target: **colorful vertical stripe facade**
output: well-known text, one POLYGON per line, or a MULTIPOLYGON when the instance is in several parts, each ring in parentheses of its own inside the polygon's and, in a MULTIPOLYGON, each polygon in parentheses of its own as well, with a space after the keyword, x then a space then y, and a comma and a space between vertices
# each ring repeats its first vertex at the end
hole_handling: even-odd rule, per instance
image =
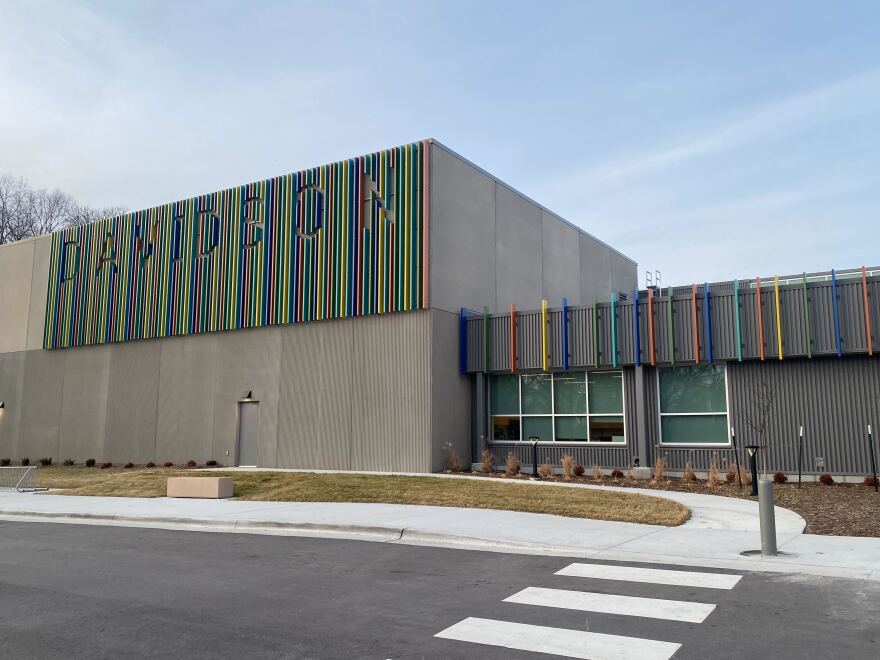
POLYGON ((53 236, 44 348, 67 347, 411 310, 427 306, 426 256, 428 199, 424 183, 428 165, 428 142, 420 142, 291 174, 56 232, 53 236))

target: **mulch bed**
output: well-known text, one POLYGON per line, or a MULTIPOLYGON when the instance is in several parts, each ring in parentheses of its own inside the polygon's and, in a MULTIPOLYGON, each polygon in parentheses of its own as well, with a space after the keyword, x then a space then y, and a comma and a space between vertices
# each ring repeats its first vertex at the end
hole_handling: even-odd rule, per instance
MULTIPOLYGON (((880 494, 862 484, 836 483, 828 486, 813 482, 803 483, 800 489, 796 483, 774 484, 774 500, 777 505, 794 511, 806 519, 806 533, 826 535, 869 537, 880 537, 880 494)), ((680 478, 665 478, 658 483, 621 478, 617 479, 606 476, 599 480, 587 475, 580 477, 573 477, 570 483, 600 484, 636 488, 697 493, 758 500, 749 496, 750 486, 744 484, 741 492, 737 484, 722 483, 711 488, 704 480, 687 482, 680 478)), ((528 475, 509 477, 500 472, 488 474, 473 471, 472 475, 508 479, 530 479, 528 475)), ((546 481, 564 481, 560 475, 555 475, 546 481)))

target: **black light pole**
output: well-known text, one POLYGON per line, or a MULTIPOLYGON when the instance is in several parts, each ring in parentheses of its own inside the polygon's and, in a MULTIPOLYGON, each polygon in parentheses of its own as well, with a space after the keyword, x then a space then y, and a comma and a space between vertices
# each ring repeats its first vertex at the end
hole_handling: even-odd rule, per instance
POLYGON ((873 441, 871 424, 867 424, 867 434, 871 461, 875 492, 878 492, 878 484, 876 467, 874 446, 873 441))
POLYGON ((758 496, 758 482, 757 459, 757 453, 760 447, 756 445, 748 445, 746 447, 749 457, 750 468, 752 477, 752 480, 750 496, 758 496))
POLYGON ((801 488, 802 478, 803 450, 804 426, 800 425, 799 433, 798 450, 798 488, 801 488))
POLYGON ((537 449, 539 438, 533 436, 529 438, 529 442, 532 444, 533 450, 533 476, 537 479, 538 473, 537 449))

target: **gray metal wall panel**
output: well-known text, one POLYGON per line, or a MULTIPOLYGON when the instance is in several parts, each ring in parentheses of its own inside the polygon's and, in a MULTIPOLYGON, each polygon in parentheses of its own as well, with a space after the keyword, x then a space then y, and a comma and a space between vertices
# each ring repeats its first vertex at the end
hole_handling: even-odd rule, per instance
POLYGON ((353 377, 354 401, 352 469, 426 471, 431 469, 431 376, 430 315, 426 310, 379 317, 367 317, 358 320, 354 333, 355 355, 353 377), (389 347, 393 347, 394 359, 389 359, 389 347))
POLYGON ((495 279, 497 311, 502 312, 512 304, 533 306, 540 303, 542 293, 542 210, 524 197, 504 186, 496 185, 495 218, 495 258, 496 268, 495 279))
POLYGON ((155 462, 162 463, 169 460, 178 463, 194 460, 201 463, 212 458, 223 464, 230 465, 234 459, 233 453, 215 456, 213 450, 214 388, 218 334, 168 338, 160 341, 160 367, 155 462))
POLYGON ((20 423, 24 394, 24 369, 26 352, 21 352, 0 353, 0 401, 5 401, 5 408, 0 411, 0 458, 20 459, 19 446, 20 423))
POLYGON ((315 324, 301 324, 285 328, 282 338, 282 355, 278 421, 278 465, 285 467, 331 469, 350 469, 352 444, 358 438, 353 435, 352 403, 354 350, 354 324, 344 320, 331 320, 315 324))
POLYGON ((497 309, 495 296, 496 276, 495 181, 445 149, 435 144, 431 146, 430 161, 430 292, 430 305, 453 313, 463 307, 479 310, 486 304, 493 310, 497 309))
POLYGON ((258 457, 260 467, 277 467, 278 417, 278 401, 282 326, 242 330, 217 334, 217 353, 214 395, 214 413, 213 452, 215 457, 225 457, 228 450, 230 458, 235 456, 238 425, 238 401, 249 391, 253 391, 253 398, 259 401, 259 424, 258 457))
POLYGON ((872 343, 872 347, 875 354, 880 353, 880 280, 868 282, 869 310, 869 316, 871 328, 872 343))
POLYGON ((106 345, 63 351, 57 355, 64 360, 64 367, 59 455, 57 460, 71 459, 82 462, 90 458, 104 459, 104 442, 108 396, 111 347, 106 345))
POLYGON ((483 353, 484 345, 484 326, 483 315, 468 317, 466 322, 467 326, 468 366, 468 370, 481 371, 484 369, 484 357, 483 353))
MULTIPOLYGON (((454 356, 458 346, 457 316, 441 310, 430 310, 431 320, 431 373, 430 380, 431 396, 431 470, 436 471, 444 467, 446 445, 451 445, 462 460, 466 462, 471 453, 471 387, 470 378, 459 373, 454 356)), ((413 355, 418 361, 421 356, 413 355)))
POLYGON ((542 297, 550 302, 554 307, 561 306, 562 298, 567 297, 571 305, 581 304, 579 233, 575 228, 563 223, 544 211, 542 215, 542 228, 543 276, 542 297))
POLYGON ((548 312, 548 342, 549 362, 550 368, 557 369, 563 368, 564 364, 564 360, 562 338, 562 312, 560 308, 559 310, 552 310, 548 312))
MULTIPOLYGON (((161 341, 144 341, 117 344, 113 345, 110 360, 106 412, 105 436, 103 458, 112 462, 123 463, 127 462, 142 463, 156 459, 156 441, 159 375, 161 348, 161 341)), ((34 354, 58 355, 60 351, 35 351, 34 354)))
MULTIPOLYGON (((511 340, 510 331, 511 322, 509 314, 490 322, 490 370, 499 371, 507 371, 511 369, 510 338, 511 340)), ((455 350, 459 349, 458 348, 457 336, 456 338, 455 350)))
POLYGON ((48 287, 49 267, 51 256, 51 250, 52 240, 51 236, 41 236, 34 241, 34 257, 30 296, 30 306, 28 320, 27 350, 41 349, 43 345, 48 287))
POLYGON ((592 364, 593 358, 592 315, 591 310, 584 308, 571 309, 569 316, 570 323, 569 330, 569 346, 571 365, 582 367, 592 364))
POLYGON ((22 411, 19 444, 19 450, 27 450, 32 461, 44 457, 58 458, 60 450, 60 429, 64 372, 64 355, 59 352, 27 351, 25 359, 22 411))
POLYGON ((541 312, 519 314, 518 318, 517 339, 517 353, 520 370, 542 369, 541 346, 541 312))

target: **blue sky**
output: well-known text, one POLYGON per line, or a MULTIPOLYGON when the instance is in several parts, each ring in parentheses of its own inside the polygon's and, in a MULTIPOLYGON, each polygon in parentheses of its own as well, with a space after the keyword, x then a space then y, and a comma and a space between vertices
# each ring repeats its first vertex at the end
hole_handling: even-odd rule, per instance
POLYGON ((0 171, 24 176, 39 187, 59 187, 86 203, 140 208, 427 137, 440 141, 638 261, 642 269, 660 269, 667 284, 880 264, 880 2, 455 2, 20 2, 0 0, 0 171))

